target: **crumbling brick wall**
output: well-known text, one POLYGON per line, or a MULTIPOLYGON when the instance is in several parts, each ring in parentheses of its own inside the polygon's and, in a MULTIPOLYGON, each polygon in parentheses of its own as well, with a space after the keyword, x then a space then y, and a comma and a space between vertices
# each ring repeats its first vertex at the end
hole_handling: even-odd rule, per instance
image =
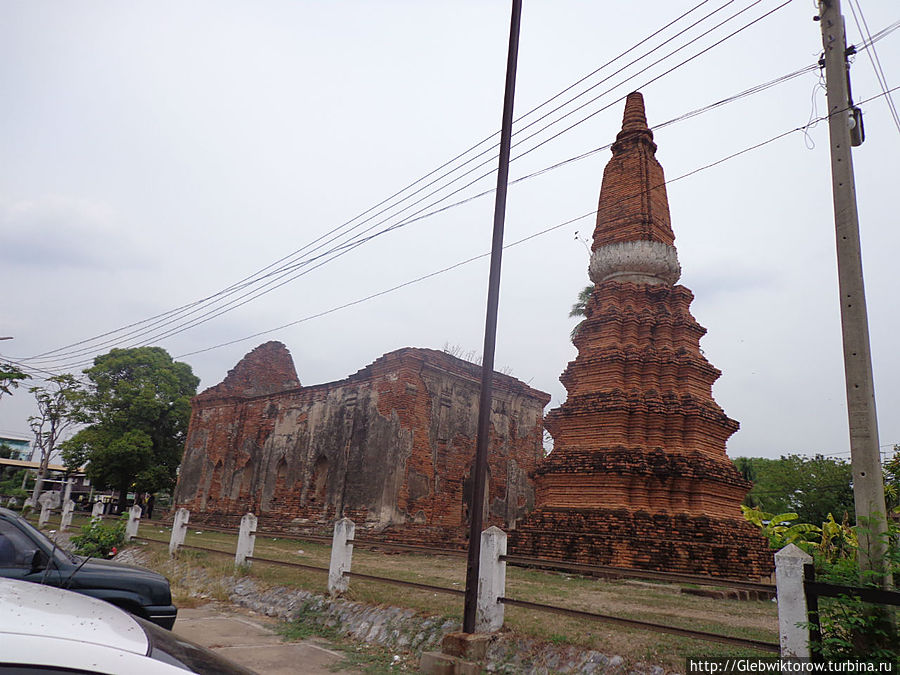
MULTIPOLYGON (((344 381, 301 387, 290 355, 282 343, 270 342, 249 353, 222 383, 196 396, 192 403, 192 417, 175 497, 176 506, 191 509, 193 521, 233 526, 248 510, 258 514, 265 529, 296 530, 324 526, 343 514, 369 529, 415 532, 415 538, 446 541, 464 535, 471 495, 469 475, 475 446, 480 367, 436 350, 405 348, 386 354, 344 381)), ((487 522, 508 528, 534 504, 534 489, 528 477, 542 456, 542 413, 550 397, 506 375, 495 374, 491 432, 487 522)))

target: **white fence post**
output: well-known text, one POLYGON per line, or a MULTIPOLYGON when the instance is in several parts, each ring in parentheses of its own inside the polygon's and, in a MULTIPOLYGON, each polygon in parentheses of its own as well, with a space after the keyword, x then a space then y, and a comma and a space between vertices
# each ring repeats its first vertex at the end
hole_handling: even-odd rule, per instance
POLYGON ((91 519, 94 520, 102 520, 103 516, 104 508, 103 502, 98 501, 94 503, 92 508, 91 519))
POLYGON ((343 574, 351 570, 353 546, 352 542, 355 531, 355 523, 348 518, 343 518, 335 523, 331 552, 331 556, 328 580, 328 591, 334 598, 346 591, 349 584, 349 578, 343 574))
POLYGON ((65 532, 71 525, 71 523, 75 506, 75 501, 68 499, 63 502, 62 510, 60 528, 60 532, 65 532))
POLYGON ((184 542, 187 530, 190 513, 188 509, 184 508, 179 508, 176 512, 174 517, 169 547, 170 556, 174 556, 180 547, 184 542))
POLYGON ((138 505, 133 505, 128 513, 128 520, 125 532, 125 541, 129 541, 138 535, 140 520, 142 513, 142 507, 138 505))
POLYGON ((253 557, 255 542, 255 532, 257 528, 257 517, 252 513, 247 513, 242 517, 241 521, 235 556, 235 567, 246 566, 250 566, 251 562, 246 559, 253 557))
POLYGON ((807 604, 803 583, 804 579, 804 565, 812 562, 812 557, 793 544, 789 544, 775 554, 777 599, 781 653, 782 658, 810 658, 807 604))
POLYGON ((51 509, 50 501, 46 499, 41 505, 41 510, 38 523, 38 527, 43 527, 49 520, 51 509))
POLYGON ((500 559, 507 552, 507 534, 495 525, 481 532, 481 541, 475 631, 483 633, 497 631, 503 627, 505 606, 497 600, 505 595, 506 562, 500 559))

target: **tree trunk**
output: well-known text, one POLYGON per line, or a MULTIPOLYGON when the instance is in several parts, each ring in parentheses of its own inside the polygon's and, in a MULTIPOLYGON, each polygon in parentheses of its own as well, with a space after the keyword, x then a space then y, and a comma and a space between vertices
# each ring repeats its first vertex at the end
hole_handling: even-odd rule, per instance
POLYGON ((124 513, 127 509, 127 505, 128 483, 124 484, 126 485, 120 486, 119 491, 117 510, 118 514, 124 513))
POLYGON ((39 503, 38 500, 42 493, 43 489, 44 476, 45 474, 42 467, 37 474, 31 500, 32 506, 36 509, 39 503))

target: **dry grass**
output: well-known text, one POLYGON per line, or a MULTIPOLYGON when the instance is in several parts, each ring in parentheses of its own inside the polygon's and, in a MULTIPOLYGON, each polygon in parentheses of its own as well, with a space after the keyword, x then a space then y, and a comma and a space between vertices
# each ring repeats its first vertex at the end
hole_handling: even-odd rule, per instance
MULTIPOLYGON (((682 594, 677 585, 581 577, 576 575, 509 567, 507 571, 507 597, 737 637, 777 642, 777 610, 773 602, 713 599, 682 594)), ((557 644, 573 644, 638 661, 646 661, 681 670, 688 656, 760 656, 761 652, 708 642, 516 607, 506 607, 506 629, 557 644)), ((465 560, 457 557, 373 551, 354 548, 353 571, 461 590, 465 584, 465 560)), ((183 570, 199 565, 214 575, 232 575, 236 535, 189 529, 185 544, 223 551, 223 555, 187 550, 181 551, 177 566, 168 568, 166 548, 153 546, 156 551, 154 564, 170 575, 176 597, 188 603, 197 601, 196 591, 189 588, 189 574, 183 570)), ((353 578, 346 598, 362 602, 408 607, 424 613, 459 618, 462 613, 462 597, 353 578)), ((257 537, 254 556, 327 568, 330 560, 330 546, 281 538, 257 537)), ((321 593, 326 591, 326 572, 280 567, 256 560, 249 573, 264 584, 297 587, 321 593)), ((169 529, 143 526, 140 536, 168 543, 169 529)))

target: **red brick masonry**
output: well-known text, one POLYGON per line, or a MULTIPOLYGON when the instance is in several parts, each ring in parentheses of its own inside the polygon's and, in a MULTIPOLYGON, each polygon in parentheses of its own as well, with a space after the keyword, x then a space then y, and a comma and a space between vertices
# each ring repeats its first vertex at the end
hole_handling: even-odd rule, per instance
MULTIPOLYGON (((303 531, 329 527, 336 517, 349 516, 362 528, 405 541, 459 543, 464 532, 470 501, 469 467, 474 454, 481 367, 436 350, 408 348, 392 351, 343 381, 300 387, 290 354, 283 344, 271 341, 250 352, 220 384, 194 397, 189 433, 175 497, 176 506, 191 509, 191 521, 235 527, 243 514, 252 510, 260 519, 260 530, 303 531)), ((534 505, 534 491, 529 475, 543 454, 541 420, 549 396, 499 372, 494 378, 487 522, 506 527, 534 505)))
POLYGON ((591 269, 596 284, 573 342, 579 351, 560 378, 569 393, 566 402, 546 415, 545 426, 554 438, 554 451, 535 469, 536 507, 517 527, 509 546, 516 554, 588 563, 730 577, 759 578, 772 572, 772 555, 757 529, 743 520, 739 506, 750 487, 725 454, 726 440, 740 427, 713 401, 712 386, 721 373, 705 359, 698 344, 705 331, 690 314, 691 291, 673 283, 679 273, 661 167, 654 157, 656 148, 646 122, 640 93, 628 96, 623 125, 603 178, 591 269))

